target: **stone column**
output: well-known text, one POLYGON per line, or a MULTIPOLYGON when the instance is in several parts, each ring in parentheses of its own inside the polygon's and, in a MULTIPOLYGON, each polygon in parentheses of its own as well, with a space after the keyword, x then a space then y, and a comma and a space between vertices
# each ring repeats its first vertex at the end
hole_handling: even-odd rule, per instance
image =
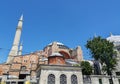
POLYGON ((113 83, 115 84, 119 84, 118 78, 114 77, 113 79, 113 83))
POLYGON ((26 78, 25 84, 30 84, 30 75, 27 75, 26 78))
POLYGON ((18 81, 16 81, 16 84, 18 84, 18 81))
POLYGON ((55 73, 55 84, 60 84, 60 73, 55 73))
POLYGON ((49 73, 48 74, 47 70, 41 70, 40 79, 39 80, 39 84, 47 84, 47 80, 49 73))
MULTIPOLYGON (((91 84, 99 84, 99 81, 97 76, 91 76, 91 84)), ((104 84, 104 83, 103 82, 103 84, 104 84)))
POLYGON ((78 84, 83 84, 83 76, 81 71, 76 73, 78 84))
POLYGON ((67 84, 71 84, 71 74, 66 74, 67 80, 67 84))
POLYGON ((103 84, 109 84, 109 77, 106 76, 102 78, 102 80, 103 84))
POLYGON ((9 74, 8 73, 4 73, 2 77, 2 79, 1 84, 6 84, 6 81, 9 74))

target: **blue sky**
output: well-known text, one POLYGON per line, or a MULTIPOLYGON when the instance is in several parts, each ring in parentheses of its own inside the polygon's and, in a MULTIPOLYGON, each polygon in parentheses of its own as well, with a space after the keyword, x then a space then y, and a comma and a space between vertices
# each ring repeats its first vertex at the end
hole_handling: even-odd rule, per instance
POLYGON ((111 32, 116 35, 120 34, 120 0, 1 0, 0 5, 0 59, 1 57, 0 62, 4 62, 7 58, 8 52, 9 54, 9 49, 11 48, 18 20, 23 13, 24 17, 23 29, 22 33, 21 40, 23 40, 23 53, 25 54, 28 52, 32 52, 34 51, 43 49, 46 45, 53 41, 57 41, 61 42, 71 48, 75 48, 78 44, 81 46, 83 50, 83 54, 85 59, 91 59, 86 48, 85 47, 86 41, 90 38, 94 36, 94 34, 99 35, 105 38, 108 37, 110 32, 111 32))

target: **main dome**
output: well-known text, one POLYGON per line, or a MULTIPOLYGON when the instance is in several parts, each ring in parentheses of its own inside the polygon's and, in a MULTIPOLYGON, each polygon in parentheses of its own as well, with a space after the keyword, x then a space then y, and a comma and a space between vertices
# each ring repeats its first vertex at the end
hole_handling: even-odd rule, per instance
MULTIPOLYGON (((57 42, 56 41, 57 45, 65 45, 63 43, 57 42)), ((50 43, 47 45, 52 45, 54 42, 50 43)))
MULTIPOLYGON (((57 46, 62 49, 69 49, 69 47, 63 44, 64 43, 56 42, 57 46)), ((52 46, 54 42, 50 43, 44 48, 48 47, 51 47, 52 46)))

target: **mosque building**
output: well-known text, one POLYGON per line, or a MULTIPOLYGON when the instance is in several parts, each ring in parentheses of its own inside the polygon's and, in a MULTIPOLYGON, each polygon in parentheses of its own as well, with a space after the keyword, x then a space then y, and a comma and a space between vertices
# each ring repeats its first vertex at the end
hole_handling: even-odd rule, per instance
POLYGON ((44 47, 43 50, 38 51, 31 53, 23 55, 22 54, 22 43, 20 43, 20 39, 22 31, 23 19, 23 15, 22 15, 19 20, 15 35, 14 39, 13 44, 9 53, 6 63, 0 64, 0 73, 1 81, 5 81, 9 84, 15 83, 22 84, 25 80, 25 79, 30 81, 33 82, 38 82, 36 79, 40 78, 39 79, 39 81, 40 79, 39 84, 59 84, 58 81, 56 81, 55 80, 55 78, 61 82, 65 82, 67 83, 59 83, 62 84, 70 84, 70 82, 73 82, 72 84, 82 84, 82 81, 78 80, 79 78, 82 79, 81 67, 74 67, 73 65, 77 64, 83 60, 82 54, 82 50, 80 46, 79 46, 74 49, 72 49, 62 43, 58 42, 53 42, 44 47), (59 80, 58 75, 62 78, 59 80), (69 80, 72 76, 72 80, 70 81, 69 80), (6 75, 7 75, 7 78, 3 76, 6 75), (49 77, 50 77, 48 80, 46 79, 49 77), (74 83, 74 80, 75 80, 76 83, 74 83), (53 79, 50 78, 53 77, 53 79), (45 82, 48 81, 48 83, 45 82), (54 81, 50 81, 53 80, 54 80, 54 81), (40 73, 41 71, 41 75, 40 73), (38 73, 40 74, 37 74, 38 73), (44 77, 41 77, 42 76, 44 77))
MULTIPOLYGON (((32 53, 26 54, 23 55, 22 52, 23 46, 21 42, 20 44, 20 40, 22 32, 23 20, 23 15, 21 15, 20 19, 19 19, 13 43, 10 51, 8 55, 7 61, 4 63, 0 64, 0 82, 3 84, 29 84, 29 82, 32 84, 111 84, 110 81, 110 76, 106 75, 97 75, 93 74, 89 76, 91 78, 88 78, 88 76, 85 78, 82 74, 81 67, 79 66, 73 66, 80 64, 80 62, 84 60, 82 50, 80 46, 78 46, 75 48, 74 49, 70 48, 62 43, 58 42, 55 41, 45 46, 43 49, 32 53)), ((115 49, 117 52, 118 65, 115 67, 118 68, 114 71, 114 75, 113 80, 114 84, 120 84, 120 42, 120 36, 118 35, 114 35, 110 34, 112 35, 106 39, 114 43, 115 47, 115 49)), ((93 61, 88 60, 92 66, 94 65, 93 61)), ((96 61, 96 66, 99 65, 98 61, 97 63, 96 61)))

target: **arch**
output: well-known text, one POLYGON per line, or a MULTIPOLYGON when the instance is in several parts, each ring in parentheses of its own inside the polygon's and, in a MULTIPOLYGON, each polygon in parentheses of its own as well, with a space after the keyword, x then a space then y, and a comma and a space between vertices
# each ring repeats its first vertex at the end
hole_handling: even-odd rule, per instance
POLYGON ((50 74, 49 73, 48 78, 47 84, 55 84, 55 75, 54 74, 50 74))
POLYGON ((21 66, 21 70, 26 70, 26 66, 21 66))
POLYGON ((66 59, 70 59, 70 56, 67 52, 63 51, 59 51, 59 53, 63 55, 65 58, 66 59))
POLYGON ((60 84, 67 84, 67 79, 66 75, 62 74, 61 76, 60 74, 60 84))
POLYGON ((78 84, 77 77, 77 76, 73 74, 71 77, 71 84, 78 84))

